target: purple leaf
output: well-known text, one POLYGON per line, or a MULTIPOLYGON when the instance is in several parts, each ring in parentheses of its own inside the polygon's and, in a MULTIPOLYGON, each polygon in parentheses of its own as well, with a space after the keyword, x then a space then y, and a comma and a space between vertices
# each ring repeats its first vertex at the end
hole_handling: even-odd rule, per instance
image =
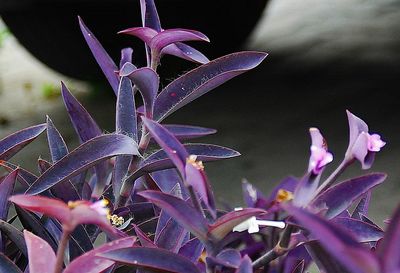
POLYGON ((346 156, 351 156, 352 148, 358 137, 362 132, 368 132, 368 125, 361 119, 350 112, 351 111, 346 110, 349 126, 349 144, 346 152, 346 156))
POLYGON ((181 255, 187 258, 193 262, 197 262, 201 255, 204 249, 204 245, 199 239, 195 238, 194 238, 187 242, 181 247, 179 251, 179 255, 181 255))
POLYGON ((168 124, 167 124, 162 125, 169 131, 179 140, 184 140, 202 137, 205 136, 212 134, 215 134, 217 131, 214 129, 207 128, 195 126, 168 124))
POLYGON ((291 273, 295 270, 299 263, 303 262, 305 266, 306 267, 312 260, 304 244, 300 244, 293 249, 289 251, 286 257, 283 262, 284 264, 284 269, 283 273, 291 273))
POLYGON ((382 173, 374 173, 363 176, 345 181, 330 188, 321 194, 316 197, 312 203, 313 206, 318 207, 327 207, 328 209, 326 213, 326 218, 332 218, 336 216, 349 207, 356 200, 372 188, 382 183, 385 179, 386 175, 382 173))
POLYGON ((157 10, 155 5, 154 0, 140 0, 142 23, 143 27, 148 27, 153 29, 160 33, 161 30, 161 26, 160 21, 157 10))
POLYGON ((132 225, 134 226, 135 233, 138 238, 140 242, 141 246, 151 248, 157 248, 157 244, 156 246, 151 239, 136 225, 132 225))
POLYGON ((235 268, 239 267, 241 258, 241 255, 239 251, 235 249, 232 249, 228 248, 223 250, 215 257, 218 259, 224 261, 224 263, 230 265, 231 268, 235 268))
MULTIPOLYGON (((240 153, 231 149, 216 145, 208 144, 183 144, 184 148, 186 149, 189 154, 197 156, 197 160, 205 162, 209 162, 223 159, 227 159, 239 156, 240 153)), ((150 155, 146 158, 140 163, 140 167, 129 177, 129 180, 134 180, 143 175, 147 173, 170 168, 174 168, 174 164, 168 156, 163 149, 157 151, 150 155)))
POLYGON ((251 259, 247 256, 243 257, 238 268, 235 272, 236 273, 251 273, 253 272, 252 263, 251 259))
POLYGON ((153 37, 155 37, 158 33, 157 31, 151 28, 147 27, 135 27, 127 29, 118 32, 118 34, 124 34, 134 36, 140 39, 148 45, 153 37))
POLYGON ((47 116, 47 137, 51 155, 53 163, 59 160, 63 157, 68 154, 68 149, 66 143, 57 129, 54 125, 51 119, 47 116))
POLYGON ((119 79, 115 72, 119 69, 114 62, 94 35, 87 27, 84 23, 82 19, 78 16, 80 28, 85 39, 92 53, 103 72, 110 84, 116 95, 118 91, 119 79))
POLYGON ((171 55, 190 61, 201 64, 205 64, 209 62, 209 59, 203 54, 199 51, 193 48, 192 47, 180 42, 177 42, 177 43, 166 46, 161 52, 161 54, 167 54, 171 55))
POLYGON ((27 253, 26 244, 22 232, 16 228, 12 225, 6 222, 7 221, 0 220, 0 231, 7 236, 7 238, 11 240, 23 254, 26 257, 28 257, 27 253))
POLYGON ((187 231, 176 221, 172 218, 170 218, 164 226, 162 230, 160 231, 159 236, 155 238, 155 242, 158 247, 168 250, 174 253, 178 253, 179 250, 187 234, 187 231))
POLYGON ((314 215, 302 209, 286 205, 284 207, 289 213, 291 215, 318 240, 325 249, 345 267, 353 273, 375 273, 380 272, 378 262, 375 256, 360 244, 351 236, 347 232, 336 226, 330 223, 326 220, 316 215, 314 215))
POLYGON ((328 252, 316 241, 311 241, 306 244, 306 248, 315 263, 319 269, 320 272, 335 273, 353 273, 353 271, 350 272, 349 270, 345 268, 328 252))
POLYGON ((155 120, 160 121, 164 119, 169 115, 185 105, 211 90, 217 87, 230 79, 258 66, 265 58, 268 54, 257 52, 240 52, 224 56, 199 67, 187 73, 170 83, 158 96, 155 103, 154 116, 155 120))
POLYGON ((125 64, 126 63, 132 63, 132 59, 133 49, 129 47, 127 48, 123 48, 121 51, 120 67, 120 70, 125 64))
POLYGON ((8 160, 17 153, 23 148, 39 136, 46 128, 46 124, 41 124, 35 126, 29 127, 16 132, 0 140, 0 160, 8 160))
POLYGON ((102 134, 101 130, 97 124, 87 111, 71 93, 68 89, 63 82, 61 83, 62 87, 61 90, 65 106, 75 130, 78 135, 81 142, 85 142, 93 138, 102 134))
POLYGON ((164 210, 179 223, 188 230, 197 236, 201 240, 204 242, 208 239, 207 238, 208 227, 207 223, 201 214, 196 209, 189 205, 183 200, 171 195, 159 192, 153 191, 145 191, 138 194, 156 205, 164 210))
POLYGON ((371 191, 366 192, 359 202, 353 212, 351 217, 357 219, 361 219, 360 214, 367 216, 368 214, 369 206, 371 198, 371 191))
POLYGON ((241 210, 228 212, 228 213, 217 219, 215 223, 211 225, 209 229, 209 233, 210 237, 219 240, 223 239, 228 233, 232 232, 233 228, 241 223, 254 216, 257 216, 266 212, 265 210, 253 208, 246 208, 241 210))
POLYGON ((299 262, 292 272, 293 273, 303 273, 304 271, 305 266, 304 264, 304 260, 303 260, 299 262))
POLYGON ((9 273, 22 273, 22 271, 6 256, 2 253, 0 253, 0 272, 9 273))
POLYGON ((400 266, 400 223, 400 207, 397 207, 395 212, 390 221, 390 223, 385 233, 384 239, 379 245, 377 253, 381 259, 384 266, 385 272, 397 272, 400 266))
POLYGON ((116 111, 116 132, 130 136, 136 142, 138 142, 137 129, 136 109, 135 104, 133 93, 132 85, 129 79, 123 77, 121 80, 118 91, 116 111))
POLYGON ((12 193, 14 189, 16 179, 19 169, 16 169, 5 177, 0 183, 0 220, 7 220, 7 217, 10 204, 9 200, 8 200, 12 193))
POLYGON ((148 129, 152 136, 159 145, 165 152, 177 168, 183 177, 185 177, 185 169, 186 161, 189 156, 189 154, 181 143, 165 128, 156 122, 149 119, 142 117, 143 122, 148 129))
POLYGON ((242 184, 242 189, 244 200, 247 206, 251 208, 264 207, 267 205, 265 196, 263 195, 261 191, 260 191, 246 180, 247 179, 243 179, 242 184))
POLYGON ((115 262, 99 257, 98 258, 98 254, 122 248, 132 247, 136 241, 136 237, 127 237, 107 243, 96 248, 73 260, 67 267, 63 272, 66 273, 74 273, 78 272, 93 273, 102 272, 113 265, 115 262))
POLYGON ((29 273, 52 273, 54 270, 56 262, 56 256, 53 250, 48 243, 39 237, 33 234, 26 230, 24 230, 24 235, 27 247, 29 260, 29 273))
POLYGON ((102 160, 119 155, 138 155, 137 144, 130 138, 124 135, 116 134, 111 134, 107 135, 103 135, 90 140, 84 143, 56 163, 37 179, 26 192, 28 194, 38 194, 50 188, 56 184, 66 180, 91 167, 102 160))
POLYGON ((209 42, 209 38, 201 32, 187 29, 168 29, 163 31, 162 31, 152 38, 149 44, 148 44, 152 51, 152 54, 158 54, 164 48, 169 45, 177 42, 192 41, 202 41, 209 42))
POLYGON ((189 260, 177 254, 172 253, 162 249, 156 248, 135 247, 131 248, 127 248, 110 251, 105 253, 99 254, 99 256, 118 262, 123 264, 130 265, 136 268, 141 268, 148 269, 154 271, 168 272, 175 273, 200 273, 196 266, 189 260))
POLYGON ((124 69, 124 66, 119 74, 124 77, 128 77, 135 85, 135 86, 140 92, 143 98, 144 105, 145 109, 146 117, 151 119, 153 115, 154 102, 158 92, 159 82, 159 77, 156 72, 152 69, 147 67, 141 68, 131 71, 131 69, 124 69))
POLYGON ((381 229, 376 226, 357 219, 350 218, 346 217, 337 217, 333 219, 332 218, 331 222, 339 226, 344 230, 345 230, 355 238, 359 242, 373 242, 377 241, 383 237, 384 233, 381 229))
POLYGON ((18 173, 17 179, 21 182, 23 183, 23 185, 24 189, 25 189, 31 185, 37 178, 37 176, 26 170, 18 166, 6 161, 0 160, 0 166, 4 167, 8 172, 11 172, 17 169, 19 170, 18 173))

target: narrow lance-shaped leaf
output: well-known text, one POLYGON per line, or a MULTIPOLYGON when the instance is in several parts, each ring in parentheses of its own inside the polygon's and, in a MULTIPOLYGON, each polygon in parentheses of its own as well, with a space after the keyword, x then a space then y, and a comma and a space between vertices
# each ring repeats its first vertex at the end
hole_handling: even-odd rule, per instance
POLYGON ((208 227, 207 223, 202 215, 196 209, 189 205, 183 200, 171 195, 159 192, 153 191, 145 191, 143 192, 137 193, 164 210, 179 223, 195 235, 204 242, 207 241, 207 237, 208 227))
POLYGON ((24 189, 25 189, 31 185, 37 178, 37 176, 26 170, 18 166, 13 164, 13 163, 1 160, 0 161, 0 166, 4 167, 8 172, 11 172, 17 169, 19 170, 17 175, 18 179, 22 184, 24 189))
POLYGON ((91 31, 89 30, 80 17, 78 17, 79 21, 80 28, 85 39, 92 53, 103 72, 110 84, 116 95, 118 91, 119 78, 115 72, 119 69, 100 43, 91 31))
POLYGON ((192 238, 181 247, 179 251, 179 255, 181 255, 189 259, 193 262, 199 261, 198 260, 202 253, 204 249, 204 244, 197 238, 192 238))
POLYGON ((168 250, 177 254, 187 234, 187 231, 176 221, 172 218, 170 218, 167 222, 164 227, 160 232, 158 237, 155 238, 155 242, 158 247, 168 250))
POLYGON ((369 206, 371 198, 371 191, 367 191, 369 192, 365 193, 357 205, 352 214, 351 217, 357 219, 361 219, 361 215, 363 215, 367 216, 368 214, 369 206))
POLYGON ((53 250, 48 243, 39 237, 28 231, 24 229, 24 235, 27 247, 29 260, 29 273, 50 273, 54 272, 56 261, 56 256, 53 250))
POLYGON ((35 126, 29 127, 16 132, 0 140, 0 160, 8 160, 17 153, 23 148, 39 136, 46 128, 46 124, 41 124, 35 126))
POLYGON ((353 273, 376 273, 380 272, 378 262, 375 256, 370 251, 360 244, 349 234, 338 227, 330 223, 326 220, 316 215, 314 215, 302 209, 286 205, 283 207, 305 228, 317 239, 325 249, 345 267, 353 273))
POLYGON ((53 123, 51 119, 47 116, 47 137, 51 155, 53 163, 57 161, 63 157, 68 154, 68 149, 66 144, 63 138, 53 123))
POLYGON ((338 225, 349 233, 359 242, 375 242, 382 238, 384 234, 383 230, 376 226, 365 222, 360 220, 347 217, 337 217, 333 219, 332 218, 331 222, 338 225))
POLYGON ((192 41, 204 41, 209 42, 209 38, 201 32, 192 30, 184 29, 168 29, 158 33, 158 34, 151 39, 149 46, 152 50, 152 54, 159 54, 163 48, 169 45, 177 42, 192 41))
MULTIPOLYGON (((127 135, 133 139, 136 143, 138 142, 137 129, 136 109, 135 104, 132 85, 129 79, 125 77, 122 77, 120 83, 117 99, 116 114, 116 132, 127 135)), ((132 156, 117 156, 115 163, 113 182, 113 189, 115 196, 118 196, 122 185, 122 180, 126 175, 128 171, 132 156)))
MULTIPOLYGON (((153 29, 156 33, 161 31, 161 25, 157 10, 155 5, 154 0, 140 0, 142 24, 143 27, 147 27, 153 29)), ((151 57, 150 50, 148 46, 149 45, 145 45, 146 50, 147 64, 149 67, 151 64, 151 57)))
POLYGON ((171 55, 190 61, 201 64, 205 64, 209 62, 209 59, 203 54, 199 51, 192 47, 180 42, 177 42, 177 43, 166 46, 161 52, 161 54, 167 54, 171 55))
POLYGON ((136 88, 138 88, 143 98, 144 105, 145 109, 146 117, 151 119, 153 115, 154 102, 158 92, 159 82, 159 78, 157 74, 153 69, 146 67, 133 70, 128 62, 121 70, 119 74, 123 77, 127 77, 134 83, 136 88))
MULTIPOLYGON (((232 158, 240 156, 240 153, 232 149, 216 145, 210 144, 206 144, 194 143, 192 144, 183 144, 184 148, 187 150, 188 154, 197 156, 197 161, 208 162, 232 158)), ((147 157, 141 162, 139 167, 128 179, 133 181, 146 173, 172 168, 175 166, 174 164, 163 149, 162 149, 155 152, 147 157)))
POLYGON ((136 241, 136 237, 127 237, 107 243, 88 252, 72 261, 63 272, 66 273, 74 273, 78 272, 93 273, 102 272, 113 265, 115 262, 104 258, 98 257, 98 254, 122 248, 132 247, 136 241))
POLYGON ((8 200, 12 193, 13 192, 16 179, 19 169, 16 169, 5 177, 0 183, 0 220, 7 220, 8 211, 9 209, 10 203, 8 200))
POLYGON ((194 263, 180 255, 172 253, 162 249, 156 248, 136 247, 131 248, 127 248, 110 251, 105 253, 99 254, 99 256, 124 264, 132 266, 135 268, 141 268, 148 269, 154 271, 168 272, 175 273, 200 273, 194 263))
POLYGON ((164 119, 169 115, 190 102, 227 81, 257 66, 264 60, 267 55, 266 53, 256 52, 240 52, 224 56, 199 67, 187 73, 170 83, 158 96, 155 103, 154 116, 155 120, 160 121, 164 119))
POLYGON ((91 167, 102 160, 110 158, 119 155, 138 155, 137 144, 128 136, 117 134, 111 134, 107 135, 103 135, 90 140, 84 143, 56 163, 37 179, 26 192, 28 194, 38 194, 50 188, 56 184, 68 179, 91 167))
POLYGON ((187 139, 191 139, 205 136, 209 135, 214 134, 218 131, 214 129, 213 129, 196 126, 183 125, 167 124, 162 125, 169 131, 179 140, 187 139))
POLYGON ((215 208, 214 198, 208 182, 203 171, 200 166, 196 165, 198 162, 196 157, 195 162, 191 162, 188 153, 182 144, 167 130, 158 123, 143 117, 143 122, 153 137, 175 165, 186 183, 192 187, 200 196, 209 209, 212 214, 214 214, 215 208))
POLYGON ((385 179, 386 175, 382 173, 375 173, 355 178, 351 179, 336 185, 330 188, 321 194, 317 196, 312 203, 313 206, 320 207, 326 207, 329 209, 326 213, 326 218, 332 218, 336 216, 346 209, 356 200, 372 188, 382 183, 385 179))

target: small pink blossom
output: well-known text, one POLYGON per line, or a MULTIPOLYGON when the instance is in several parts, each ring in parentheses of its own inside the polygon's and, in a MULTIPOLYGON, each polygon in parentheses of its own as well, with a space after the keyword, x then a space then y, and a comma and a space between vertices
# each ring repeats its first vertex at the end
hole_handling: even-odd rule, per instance
POLYGON ((333 161, 333 155, 327 150, 327 146, 325 141, 319 130, 316 128, 310 128, 310 133, 312 141, 312 144, 310 148, 311 154, 309 162, 309 166, 308 171, 312 171, 315 175, 318 175, 323 169, 326 165, 333 161))
POLYGON ((379 152, 382 147, 385 146, 386 142, 382 141, 380 135, 376 134, 371 134, 373 135, 368 134, 368 150, 374 152, 379 152))

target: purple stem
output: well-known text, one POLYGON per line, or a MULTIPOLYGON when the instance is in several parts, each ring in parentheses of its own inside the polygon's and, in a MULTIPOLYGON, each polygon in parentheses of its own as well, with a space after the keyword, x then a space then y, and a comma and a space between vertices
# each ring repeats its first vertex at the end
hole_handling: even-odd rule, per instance
POLYGON ((64 257, 65 250, 68 244, 70 233, 69 231, 63 230, 63 231, 60 242, 58 246, 56 261, 55 267, 54 269, 54 273, 61 273, 63 265, 64 257))

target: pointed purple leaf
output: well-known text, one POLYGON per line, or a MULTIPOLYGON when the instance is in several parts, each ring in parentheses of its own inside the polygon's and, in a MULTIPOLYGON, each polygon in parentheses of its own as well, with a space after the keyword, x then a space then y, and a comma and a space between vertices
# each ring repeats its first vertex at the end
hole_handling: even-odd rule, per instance
POLYGON ((247 256, 243 257, 238 268, 235 272, 236 273, 251 273, 253 272, 252 263, 251 259, 247 256))
POLYGON ((164 227, 160 232, 158 237, 155 238, 155 244, 159 247, 170 251, 177 254, 187 234, 187 231, 176 221, 172 218, 170 218, 167 222, 164 227))
POLYGON ((2 253, 0 253, 0 272, 9 273, 22 273, 22 272, 17 266, 17 265, 6 256, 2 253))
POLYGON ((353 273, 353 271, 351 271, 345 268, 328 252, 317 242, 319 241, 312 241, 307 243, 305 247, 310 255, 317 266, 320 272, 335 273, 353 273))
POLYGON ((300 261, 292 272, 293 273, 303 273, 304 271, 305 266, 304 264, 304 260, 303 260, 301 261, 300 261))
POLYGON ((80 103, 71 93, 68 89, 63 82, 61 83, 62 87, 61 90, 65 106, 75 130, 78 135, 81 142, 85 142, 86 141, 102 134, 102 131, 94 120, 86 110, 80 103))
POLYGON ((177 42, 192 41, 203 41, 208 42, 210 41, 208 37, 202 33, 198 31, 186 29, 168 29, 158 33, 158 34, 151 39, 149 46, 154 54, 159 54, 155 52, 161 52, 162 49, 169 45, 177 42))
POLYGON ((8 160, 17 153, 23 148, 39 136, 46 128, 46 124, 41 124, 35 126, 29 127, 16 132, 0 140, 0 160, 8 160))
POLYGON ((228 248, 223 250, 216 256, 216 258, 225 262, 225 264, 229 264, 232 268, 236 268, 240 266, 241 255, 239 251, 235 249, 228 248))
POLYGON ((142 118, 143 122, 155 140, 159 145, 166 153, 175 165, 184 178, 185 170, 186 160, 189 156, 189 154, 181 143, 165 128, 156 122, 146 118, 142 118))
POLYGON ((328 209, 326 213, 326 218, 332 218, 336 216, 349 207, 355 201, 372 188, 382 183, 386 178, 386 174, 380 173, 374 173, 363 176, 345 181, 339 184, 335 185, 316 197, 312 203, 313 206, 318 207, 327 207, 328 209))
POLYGON ((17 178, 21 183, 22 181, 23 189, 27 189, 37 178, 37 176, 26 170, 18 166, 6 161, 0 160, 0 166, 4 167, 8 172, 11 172, 17 169, 19 169, 17 178))
POLYGON ((68 149, 66 143, 57 129, 54 125, 51 119, 47 116, 47 137, 51 155, 53 163, 59 160, 63 157, 68 154, 68 149))
POLYGON ((197 238, 193 238, 187 242, 181 247, 179 251, 179 255, 181 255, 187 258, 193 262, 194 263, 198 261, 204 249, 204 244, 197 238))
MULTIPOLYGON (((199 144, 185 144, 183 145, 189 154, 197 156, 197 160, 205 162, 208 162, 236 157, 240 155, 240 153, 234 150, 224 147, 216 145, 208 144, 199 144)), ((146 173, 152 172, 165 169, 173 168, 174 164, 168 156, 163 149, 157 151, 150 155, 141 162, 139 167, 136 172, 131 175, 130 180, 134 180, 146 173)))
POLYGON ((132 59, 133 49, 129 47, 127 48, 123 48, 121 51, 120 67, 120 70, 125 64, 126 63, 132 63, 132 59))
POLYGON ((286 205, 284 207, 289 213, 291 215, 318 240, 325 249, 345 267, 354 273, 376 273, 380 272, 379 268, 379 264, 375 256, 367 249, 360 244, 350 235, 345 231, 338 227, 330 223, 326 220, 316 215, 314 215, 302 209, 286 205))
POLYGON ((151 239, 136 225, 133 225, 135 232, 135 233, 138 238, 141 245, 141 246, 151 248, 157 248, 157 244, 156 246, 151 239))
POLYGON ((241 210, 228 212, 228 213, 218 218, 216 222, 209 227, 209 233, 210 237, 219 240, 223 239, 228 233, 232 232, 233 228, 241 223, 254 216, 257 216, 266 213, 266 211, 261 209, 251 208, 246 208, 241 210))
POLYGON ((360 214, 367 216, 368 214, 369 206, 371 198, 371 191, 367 191, 369 192, 365 193, 357 205, 353 212, 351 217, 357 219, 361 219, 360 214))
POLYGON ((35 181, 26 192, 28 194, 38 194, 50 188, 56 184, 66 180, 93 166, 97 163, 103 160, 119 155, 138 155, 137 144, 128 136, 117 134, 110 134, 108 135, 103 135, 92 139, 84 143, 78 147, 56 163, 35 181))
POLYGON ((264 60, 267 55, 266 53, 256 52, 240 52, 224 56, 201 66, 187 73, 170 83, 158 96, 155 103, 154 116, 155 120, 160 121, 164 119, 169 115, 185 105, 227 81, 243 73, 256 67, 264 60))
POLYGON ((54 270, 56 262, 56 256, 53 250, 48 243, 39 237, 24 229, 24 235, 27 247, 29 260, 29 273, 52 273, 54 270))
POLYGON ((135 85, 135 86, 140 92, 143 98, 144 105, 145 109, 146 117, 151 119, 153 115, 154 102, 158 92, 159 84, 159 77, 153 69, 146 67, 141 68, 131 71, 133 72, 126 73, 128 69, 122 68, 120 75, 124 77, 128 77, 135 85))
POLYGON ((140 39, 149 46, 151 39, 157 35, 158 33, 157 31, 151 28, 147 27, 135 27, 127 29, 118 32, 118 34, 122 34, 134 36, 140 39))
POLYGON ((89 30, 80 17, 78 17, 79 21, 80 28, 85 39, 92 53, 103 72, 110 84, 116 95, 118 91, 119 79, 115 72, 119 69, 114 62, 100 43, 91 31, 89 30))
POLYGON ((353 146, 357 139, 359 135, 363 132, 368 132, 368 125, 361 119, 350 112, 350 111, 346 110, 347 118, 348 116, 349 132, 349 144, 346 152, 346 156, 351 157, 352 150, 353 146))
POLYGON ((179 140, 185 140, 190 139, 197 138, 209 135, 214 134, 218 131, 214 129, 213 129, 195 126, 183 125, 167 124, 162 125, 169 131, 179 140))
POLYGON ((148 27, 153 29, 160 33, 161 30, 161 26, 159 16, 155 5, 154 0, 140 0, 141 13, 142 23, 143 27, 148 27))
POLYGON ((8 200, 12 193, 14 189, 16 179, 19 169, 16 169, 5 177, 0 183, 0 220, 7 220, 7 217, 9 209, 10 204, 9 200, 8 200))
POLYGON ((346 217, 337 217, 333 219, 332 218, 331 222, 339 226, 344 230, 345 230, 355 238, 359 242, 373 242, 377 241, 382 238, 384 234, 383 230, 374 225, 365 222, 360 220, 346 217))
POLYGON ((209 59, 203 54, 199 51, 195 49, 192 47, 180 42, 177 42, 177 43, 166 46, 161 52, 161 54, 166 54, 171 55, 190 61, 201 64, 205 64, 209 62, 209 59))
POLYGON ((96 248, 73 260, 67 267, 63 272, 66 273, 75 273, 80 272, 91 273, 95 273, 102 272, 116 263, 105 258, 98 257, 98 254, 114 250, 123 248, 132 247, 136 241, 136 237, 127 237, 107 243, 96 248))
POLYGON ((137 131, 137 127, 136 110, 133 92, 132 84, 128 78, 123 77, 121 80, 118 91, 116 111, 116 132, 130 136, 136 142, 138 142, 137 131))
POLYGON ((124 264, 132 266, 136 268, 141 268, 148 269, 154 271, 168 272, 175 273, 200 273, 196 266, 189 260, 177 254, 172 253, 162 249, 156 248, 136 247, 131 248, 127 248, 110 251, 105 253, 99 254, 99 256, 124 264))
POLYGON ((171 195, 159 192, 153 191, 145 191, 138 194, 156 205, 164 210, 179 223, 188 230, 197 236, 203 242, 207 240, 208 227, 207 223, 201 214, 196 209, 189 205, 183 200, 171 195))

